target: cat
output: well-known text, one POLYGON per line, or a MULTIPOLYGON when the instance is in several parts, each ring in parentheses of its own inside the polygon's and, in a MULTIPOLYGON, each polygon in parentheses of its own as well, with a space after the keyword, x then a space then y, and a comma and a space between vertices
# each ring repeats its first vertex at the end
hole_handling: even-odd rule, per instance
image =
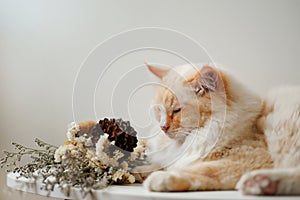
POLYGON ((157 93, 153 102, 154 115, 159 123, 160 133, 148 145, 149 160, 154 164, 146 167, 137 167, 135 171, 137 180, 145 180, 143 184, 147 190, 160 192, 210 190, 228 190, 239 189, 245 194, 264 195, 300 194, 300 87, 285 87, 273 90, 264 100, 238 81, 225 70, 209 65, 197 65, 189 64, 167 69, 152 66, 147 64, 148 69, 160 80, 161 87, 157 89, 157 93))

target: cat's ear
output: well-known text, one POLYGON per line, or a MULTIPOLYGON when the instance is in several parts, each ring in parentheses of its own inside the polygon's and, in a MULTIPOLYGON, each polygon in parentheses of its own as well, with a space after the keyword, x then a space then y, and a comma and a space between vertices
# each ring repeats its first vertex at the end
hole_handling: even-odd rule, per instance
POLYGON ((200 80, 204 87, 211 91, 216 91, 220 84, 221 79, 219 73, 215 68, 208 66, 204 66, 200 71, 200 76, 201 80, 200 80))
POLYGON ((203 66, 197 75, 191 80, 190 79, 191 87, 192 85, 194 91, 198 94, 203 95, 206 91, 215 92, 218 88, 220 84, 221 79, 219 74, 217 70, 215 68, 208 66, 203 66))
POLYGON ((157 77, 160 79, 161 79, 169 73, 170 69, 166 69, 157 67, 155 67, 145 62, 145 63, 149 70, 150 71, 157 77))

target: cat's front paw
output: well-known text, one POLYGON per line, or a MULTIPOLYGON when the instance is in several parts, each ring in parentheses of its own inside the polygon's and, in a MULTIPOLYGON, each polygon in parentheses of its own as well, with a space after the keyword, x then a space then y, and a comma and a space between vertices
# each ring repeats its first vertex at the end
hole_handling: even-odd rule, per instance
POLYGON ((144 185, 145 188, 151 191, 161 192, 178 191, 186 191, 190 189, 191 185, 191 183, 185 178, 181 176, 180 175, 165 171, 158 171, 153 173, 145 180, 144 185))

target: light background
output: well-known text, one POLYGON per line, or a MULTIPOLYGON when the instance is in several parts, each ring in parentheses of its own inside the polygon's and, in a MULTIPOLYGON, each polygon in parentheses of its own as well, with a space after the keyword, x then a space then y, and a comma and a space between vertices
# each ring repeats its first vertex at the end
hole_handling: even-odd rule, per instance
MULTIPOLYGON (((0 149, 10 149, 11 141, 19 142, 25 145, 33 145, 33 141, 36 137, 57 145, 61 144, 65 139, 66 125, 73 120, 72 105, 72 95, 73 83, 79 67, 90 51, 98 44, 112 35, 131 28, 150 26, 166 27, 174 29, 189 35, 203 45, 208 51, 215 61, 223 64, 248 86, 262 95, 270 88, 278 85, 293 84, 300 84, 300 68, 298 61, 300 54, 300 1, 283 0, 279 1, 272 0, 266 1, 161 1, 157 0, 147 1, 138 0, 128 1, 64 1, 58 0, 40 1, 30 1, 0 0, 0 149)), ((42 199, 41 197, 9 191, 5 186, 5 173, 2 169, 0 184, 0 199, 42 199)), ((147 121, 147 115, 142 112, 145 106, 149 104, 151 95, 141 95, 136 99, 143 99, 132 108, 136 118, 147 121)), ((103 117, 111 114, 106 105, 99 100, 97 107, 98 117, 103 117)), ((160 55, 163 63, 177 64, 171 58, 160 55)), ((126 57, 127 61, 136 59, 139 64, 145 59, 140 53, 138 59, 133 56, 126 57)), ((126 105, 123 98, 116 98, 116 105, 126 105)), ((95 117, 79 113, 79 120, 95 117)), ((106 90, 98 97, 107 102, 106 90)), ((119 116, 126 115, 126 110, 120 109, 119 116)), ((116 79, 113 73, 106 78, 110 80, 116 79)), ((86 105, 91 103, 90 99, 86 99, 86 105)), ((122 61, 115 65, 122 67, 122 61)), ((161 62, 157 56, 155 62, 161 62)), ((207 62, 200 59, 198 62, 207 62)))

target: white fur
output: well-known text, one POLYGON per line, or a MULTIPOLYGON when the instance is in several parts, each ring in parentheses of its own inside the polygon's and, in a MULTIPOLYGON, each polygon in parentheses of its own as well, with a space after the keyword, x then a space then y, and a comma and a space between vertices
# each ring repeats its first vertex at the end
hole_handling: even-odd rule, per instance
POLYGON ((160 124, 161 127, 166 126, 167 121, 166 118, 167 115, 165 107, 161 104, 159 105, 158 105, 160 112, 160 117, 161 115, 160 119, 161 117, 160 124))
POLYGON ((266 137, 268 144, 269 151, 272 157, 275 162, 274 164, 276 168, 300 167, 300 87, 282 87, 274 89, 269 93, 265 99, 265 104, 267 108, 273 108, 272 112, 267 114, 263 119, 263 127, 266 137))

